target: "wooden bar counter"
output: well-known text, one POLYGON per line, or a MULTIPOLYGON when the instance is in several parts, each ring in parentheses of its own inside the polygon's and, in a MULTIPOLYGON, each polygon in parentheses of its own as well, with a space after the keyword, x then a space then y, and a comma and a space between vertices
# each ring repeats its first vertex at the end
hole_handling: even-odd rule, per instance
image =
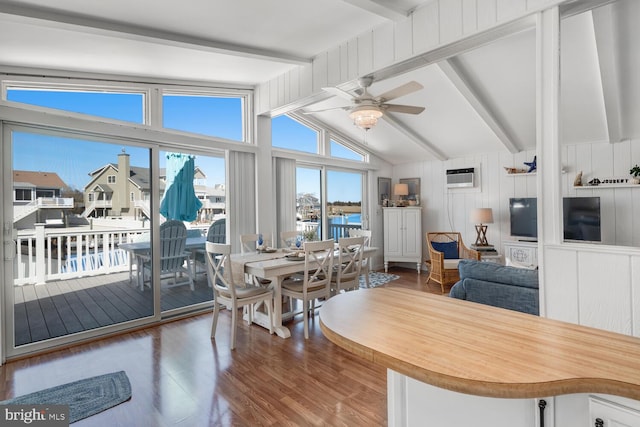
POLYGON ((498 398, 519 399, 561 395, 572 393, 604 393, 640 400, 640 339, 600 330, 412 290, 397 288, 378 288, 341 294, 325 302, 320 312, 321 327, 325 336, 335 344, 368 360, 423 383, 465 394, 498 398))

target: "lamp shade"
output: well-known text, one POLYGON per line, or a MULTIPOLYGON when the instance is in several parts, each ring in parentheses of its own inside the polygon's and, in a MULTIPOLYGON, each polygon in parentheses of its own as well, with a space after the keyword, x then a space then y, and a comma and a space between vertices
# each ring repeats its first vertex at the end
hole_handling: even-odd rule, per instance
POLYGON ((353 120, 355 125, 365 130, 368 130, 374 126, 375 126, 378 120, 383 114, 379 108, 375 106, 362 105, 357 107, 350 112, 349 117, 353 120))
POLYGON ((409 193, 408 188, 408 184, 404 183, 399 183, 394 185, 394 194, 398 196, 407 196, 409 193))
POLYGON ((470 219, 473 224, 488 224, 493 223, 493 216, 491 208, 476 208, 471 211, 470 219))

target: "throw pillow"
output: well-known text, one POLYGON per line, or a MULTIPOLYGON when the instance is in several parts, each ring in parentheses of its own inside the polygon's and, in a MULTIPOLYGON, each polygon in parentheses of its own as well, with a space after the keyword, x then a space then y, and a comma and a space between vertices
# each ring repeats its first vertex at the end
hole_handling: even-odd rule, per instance
POLYGON ((431 242, 431 246, 437 251, 443 253, 445 259, 455 259, 459 258, 458 253, 458 244, 454 240, 450 242, 431 242))

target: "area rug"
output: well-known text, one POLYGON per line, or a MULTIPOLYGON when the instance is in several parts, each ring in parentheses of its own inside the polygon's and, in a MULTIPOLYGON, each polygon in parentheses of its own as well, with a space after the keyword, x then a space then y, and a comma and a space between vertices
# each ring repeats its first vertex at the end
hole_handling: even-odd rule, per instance
MULTIPOLYGON (((392 274, 380 272, 370 272, 369 277, 370 287, 372 288, 377 287, 397 279, 401 276, 392 274)), ((359 279, 359 284, 360 288, 366 288, 365 276, 361 275, 359 279)))
POLYGON ((39 405, 43 404, 54 405, 69 405, 69 424, 96 414, 131 399, 131 388, 129 380, 124 370, 117 372, 89 378, 46 389, 0 402, 0 405, 39 405))

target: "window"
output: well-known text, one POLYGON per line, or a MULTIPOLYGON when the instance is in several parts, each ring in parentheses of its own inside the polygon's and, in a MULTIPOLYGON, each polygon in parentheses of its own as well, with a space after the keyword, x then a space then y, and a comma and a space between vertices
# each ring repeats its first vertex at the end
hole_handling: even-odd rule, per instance
POLYGON ((32 200, 31 195, 32 197, 32 193, 31 190, 27 189, 16 189, 15 192, 15 200, 18 201, 28 201, 32 200))
POLYGON ((163 99, 163 127, 188 132, 215 137, 219 137, 236 141, 244 141, 244 130, 243 97, 223 97, 196 95, 164 94, 163 99))
POLYGON ((318 152, 318 132, 310 128, 287 116, 283 115, 272 119, 272 145, 275 147, 300 151, 317 154, 318 152))
POLYGON ((133 192, 131 192, 130 195, 130 201, 135 201, 135 196, 133 192))
POLYGON ((360 161, 364 161, 365 157, 361 154, 351 149, 340 143, 339 143, 332 139, 330 142, 330 155, 333 157, 346 159, 360 161))
POLYGON ((36 190, 36 198, 48 198, 55 197, 56 195, 56 191, 52 190, 36 190))
POLYGON ((89 193, 88 194, 88 200, 89 202, 93 202, 95 199, 95 193, 91 193, 93 192, 89 193))
POLYGON ((107 178, 107 182, 110 184, 115 184, 116 182, 116 176, 114 175, 109 175, 107 178))
POLYGON ((17 102, 44 107, 53 108, 72 112, 137 123, 144 123, 144 95, 140 93, 131 93, 112 91, 71 90, 61 90, 12 86, 7 88, 7 100, 17 102))

